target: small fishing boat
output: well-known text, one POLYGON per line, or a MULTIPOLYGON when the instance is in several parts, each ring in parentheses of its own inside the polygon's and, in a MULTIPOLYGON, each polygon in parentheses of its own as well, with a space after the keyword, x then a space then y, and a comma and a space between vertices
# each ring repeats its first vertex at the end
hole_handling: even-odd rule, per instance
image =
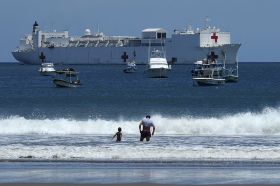
POLYGON ((54 64, 52 63, 42 63, 41 66, 38 71, 39 71, 41 75, 47 76, 54 75, 56 70, 55 71, 54 64))
POLYGON ((53 79, 53 83, 58 87, 69 87, 67 88, 79 87, 81 84, 79 79, 77 75, 77 72, 72 68, 68 68, 60 71, 56 71, 57 77, 53 79))
POLYGON ((195 84, 199 85, 200 86, 211 86, 224 85, 225 83, 225 78, 223 77, 224 69, 223 64, 218 64, 214 56, 216 55, 214 53, 210 53, 212 54, 208 56, 207 59, 203 59, 202 61, 197 61, 193 64, 195 65, 193 70, 192 71, 192 78, 195 84))
POLYGON ((123 71, 125 73, 132 73, 136 72, 137 68, 135 61, 130 61, 132 62, 127 62, 127 66, 126 67, 123 71))

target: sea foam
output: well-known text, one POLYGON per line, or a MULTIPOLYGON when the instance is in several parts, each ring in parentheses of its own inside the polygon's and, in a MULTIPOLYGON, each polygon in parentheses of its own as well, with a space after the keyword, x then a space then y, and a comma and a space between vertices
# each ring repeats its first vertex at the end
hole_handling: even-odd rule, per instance
MULTIPOLYGON (((156 127, 156 133, 159 135, 276 135, 280 134, 280 108, 265 108, 262 112, 256 113, 248 112, 231 115, 227 115, 220 117, 194 117, 190 116, 174 117, 167 117, 160 115, 153 115, 152 118, 156 127)), ((139 134, 138 127, 141 118, 138 120, 129 120, 123 119, 113 120, 99 119, 77 120, 64 118, 54 119, 28 119, 18 116, 12 116, 10 117, 0 119, 0 134, 66 134, 88 134, 105 135, 114 133, 118 127, 122 127, 124 132, 127 134, 139 134)))

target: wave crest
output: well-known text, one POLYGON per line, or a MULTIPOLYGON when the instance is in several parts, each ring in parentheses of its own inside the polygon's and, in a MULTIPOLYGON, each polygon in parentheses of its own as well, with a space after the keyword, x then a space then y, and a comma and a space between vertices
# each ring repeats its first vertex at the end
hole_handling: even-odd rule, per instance
MULTIPOLYGON (((190 116, 186 116, 178 118, 166 117, 159 115, 154 115, 152 118, 156 126, 156 133, 159 135, 275 135, 280 134, 280 108, 267 108, 259 113, 252 113, 250 112, 242 113, 220 117, 200 117, 198 118, 190 116)), ((29 134, 33 133, 38 134, 88 134, 103 135, 115 133, 119 126, 122 127, 125 134, 138 134, 138 126, 141 119, 139 117, 139 121, 122 119, 116 120, 94 119, 89 119, 85 121, 79 120, 72 120, 64 118, 56 119, 28 119, 18 116, 10 116, 12 117, 0 119, 0 134, 29 134)))

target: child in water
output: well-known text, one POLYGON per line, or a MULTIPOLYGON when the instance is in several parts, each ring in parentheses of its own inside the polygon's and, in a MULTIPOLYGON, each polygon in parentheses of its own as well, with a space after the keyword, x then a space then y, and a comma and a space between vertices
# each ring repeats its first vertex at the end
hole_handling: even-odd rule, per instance
POLYGON ((121 132, 122 130, 120 126, 118 129, 118 132, 114 135, 112 139, 113 139, 117 136, 116 142, 121 142, 122 134, 121 132))

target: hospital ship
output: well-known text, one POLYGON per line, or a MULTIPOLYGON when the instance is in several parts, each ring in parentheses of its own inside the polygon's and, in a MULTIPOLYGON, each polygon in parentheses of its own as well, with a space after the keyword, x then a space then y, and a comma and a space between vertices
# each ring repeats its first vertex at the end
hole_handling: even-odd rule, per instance
POLYGON ((149 61, 148 56, 149 49, 164 49, 166 56, 168 62, 172 62, 176 64, 192 64, 196 61, 204 58, 209 54, 214 52, 218 59, 223 61, 228 64, 236 64, 237 54, 241 44, 237 43, 232 43, 230 32, 221 31, 219 28, 207 26, 202 29, 194 29, 190 26, 182 31, 176 30, 172 31, 169 38, 166 30, 162 28, 149 28, 142 30, 141 37, 125 36, 108 36, 101 32, 92 33, 90 29, 86 29, 83 35, 78 37, 74 37, 70 36, 68 31, 56 32, 58 31, 48 32, 41 31, 36 21, 33 26, 32 33, 27 35, 20 41, 19 46, 11 53, 17 61, 26 64, 40 64, 43 62, 49 62, 57 64, 122 64, 126 62, 134 60, 138 64, 145 64, 149 61))

